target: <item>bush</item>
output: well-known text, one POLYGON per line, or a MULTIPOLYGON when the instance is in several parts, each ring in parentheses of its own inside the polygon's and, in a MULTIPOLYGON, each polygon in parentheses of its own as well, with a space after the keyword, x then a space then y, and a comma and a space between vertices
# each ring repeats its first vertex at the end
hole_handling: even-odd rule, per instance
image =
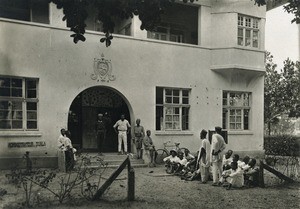
POLYGON ((264 144, 265 154, 268 155, 287 156, 300 156, 300 138, 299 136, 285 135, 277 135, 275 136, 266 136, 264 139, 264 144))

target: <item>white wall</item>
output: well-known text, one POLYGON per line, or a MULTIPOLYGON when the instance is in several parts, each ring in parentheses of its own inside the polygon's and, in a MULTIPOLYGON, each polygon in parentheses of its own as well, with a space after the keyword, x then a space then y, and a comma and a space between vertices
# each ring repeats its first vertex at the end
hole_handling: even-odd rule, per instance
MULTIPOLYGON (((263 63, 263 52, 245 49, 240 54, 238 49, 230 49, 233 44, 233 38, 226 35, 212 36, 212 42, 219 44, 213 47, 225 47, 230 56, 219 55, 209 48, 185 44, 181 44, 122 36, 115 35, 112 45, 108 48, 99 42, 102 33, 92 32, 86 32, 86 42, 74 44, 70 36, 71 32, 66 29, 58 29, 38 24, 26 25, 19 22, 0 21, 0 75, 21 76, 39 78, 39 130, 23 133, 0 131, 0 148, 1 156, 13 156, 25 152, 28 148, 12 149, 7 149, 8 142, 32 141, 46 141, 47 146, 41 149, 31 148, 32 155, 44 156, 47 150, 47 155, 56 156, 56 141, 61 127, 67 127, 68 112, 73 99, 82 91, 93 86, 107 86, 121 93, 129 101, 131 112, 131 124, 137 118, 141 118, 143 127, 152 130, 154 142, 159 149, 163 142, 169 140, 181 142, 181 146, 190 148, 194 153, 200 145, 199 132, 203 129, 213 130, 215 126, 222 126, 222 91, 227 90, 252 92, 253 101, 251 114, 251 130, 244 132, 229 132, 229 141, 228 148, 247 151, 256 150, 262 150, 263 128, 263 77, 255 76, 257 70, 260 74, 263 63), (155 131, 155 86, 191 88, 190 131, 175 133, 168 132, 164 133, 155 131), (100 58, 103 52, 105 58, 111 60, 113 69, 112 74, 116 76, 116 80, 108 82, 98 82, 91 79, 94 58, 100 58), (228 66, 228 60, 232 66, 230 78, 214 70, 219 66, 228 66), (251 68, 251 73, 244 73, 243 69, 251 68), (241 71, 236 71, 234 64, 241 71)), ((213 15, 213 23, 217 24, 224 19, 233 31, 237 20, 231 12, 226 15, 213 15)), ((209 46, 210 38, 202 36, 204 44, 209 46)), ((205 14, 209 14, 210 9, 206 8, 205 14)), ((209 31, 210 27, 208 23, 205 27, 209 31)), ((227 28, 221 27, 220 32, 227 28)), ((234 37, 236 45, 236 33, 234 37)))

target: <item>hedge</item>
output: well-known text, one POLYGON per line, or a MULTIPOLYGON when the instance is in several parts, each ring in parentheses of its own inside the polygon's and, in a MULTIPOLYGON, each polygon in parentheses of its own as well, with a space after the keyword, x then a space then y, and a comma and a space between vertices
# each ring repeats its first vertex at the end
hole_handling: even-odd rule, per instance
POLYGON ((264 144, 265 154, 268 155, 290 156, 300 156, 300 136, 286 135, 278 135, 274 136, 265 136, 264 139, 264 144))

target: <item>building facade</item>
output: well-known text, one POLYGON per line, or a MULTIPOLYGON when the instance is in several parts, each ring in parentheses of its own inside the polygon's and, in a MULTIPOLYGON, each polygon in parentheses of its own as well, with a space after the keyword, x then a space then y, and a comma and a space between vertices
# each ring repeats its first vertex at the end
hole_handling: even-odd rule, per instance
POLYGON ((187 147, 193 152, 197 151, 200 145, 199 134, 202 129, 213 130, 215 126, 221 126, 228 131, 228 149, 245 152, 253 156, 263 151, 263 96, 265 7, 257 7, 250 1, 222 0, 200 0, 192 4, 177 3, 166 11, 159 26, 152 31, 141 31, 138 17, 118 22, 112 45, 107 48, 98 41, 104 35, 101 31, 101 24, 94 20, 92 8, 87 23, 86 41, 75 44, 70 37, 71 33, 62 20, 63 13, 52 4, 46 4, 37 1, 1 1, 0 10, 0 136, 0 168, 13 167, 21 161, 24 153, 29 150, 35 167, 53 167, 57 166, 57 141, 61 127, 71 130, 73 145, 88 151, 97 149, 95 126, 98 112, 104 114, 108 128, 104 152, 117 152, 117 137, 112 128, 123 112, 132 126, 139 117, 143 126, 151 131, 156 148, 161 148, 166 141, 180 142, 182 147, 187 147))

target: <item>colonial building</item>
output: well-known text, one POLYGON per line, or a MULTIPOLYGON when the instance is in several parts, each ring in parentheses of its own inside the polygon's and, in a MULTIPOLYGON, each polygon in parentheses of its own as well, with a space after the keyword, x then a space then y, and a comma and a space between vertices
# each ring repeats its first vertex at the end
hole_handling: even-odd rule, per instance
POLYGON ((37 0, 2 0, 0 4, 0 168, 14 167, 21 159, 23 154, 28 150, 34 161, 34 166, 57 166, 57 139, 63 126, 71 131, 73 144, 87 151, 97 150, 95 126, 98 112, 104 114, 108 126, 104 152, 117 152, 117 136, 112 127, 119 118, 121 113, 125 114, 128 121, 133 125, 139 117, 143 126, 152 131, 152 137, 157 148, 162 147, 165 141, 180 142, 182 147, 187 147, 194 153, 200 146, 199 133, 202 129, 213 130, 215 126, 221 126, 228 131, 228 149, 246 152, 252 156, 263 152, 263 96, 265 7, 257 7, 251 0, 200 0, 191 4, 176 3, 163 15, 161 25, 152 31, 141 31, 138 17, 117 23, 112 45, 108 48, 98 41, 103 36, 101 24, 95 21, 93 8, 91 8, 87 24, 86 41, 75 44, 70 37, 71 33, 62 20, 63 14, 54 4, 47 4, 37 0))

